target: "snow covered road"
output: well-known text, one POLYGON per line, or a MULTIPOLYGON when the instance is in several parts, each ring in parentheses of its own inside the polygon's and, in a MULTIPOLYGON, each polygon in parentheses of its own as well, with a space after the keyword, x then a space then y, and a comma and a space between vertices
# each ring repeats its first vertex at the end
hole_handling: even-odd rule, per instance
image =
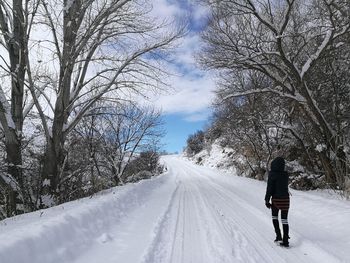
POLYGON ((49 209, 42 215, 40 211, 0 222, 0 263, 30 262, 35 263, 63 263, 188 263, 283 262, 350 262, 350 203, 327 194, 292 191, 290 215, 289 219, 291 231, 290 249, 281 248, 273 243, 274 235, 271 220, 270 211, 264 207, 264 196, 266 183, 235 176, 230 176, 216 170, 195 165, 176 156, 169 156, 162 158, 169 169, 165 175, 135 184, 131 184, 94 198, 77 201, 54 208, 49 209))
POLYGON ((349 221, 350 217, 349 203, 335 200, 328 200, 322 197, 293 191, 290 219, 292 248, 288 249, 282 248, 273 243, 274 235, 271 220, 270 211, 265 208, 264 203, 265 183, 238 177, 228 177, 208 168, 197 166, 177 158, 168 158, 167 161, 171 174, 176 174, 178 187, 170 207, 167 219, 163 223, 153 248, 147 256, 145 262, 149 263, 162 262, 178 263, 183 262, 342 262, 350 262, 350 254, 348 250, 350 243, 349 221), (337 224, 338 232, 334 233, 332 226, 337 224), (335 203, 338 213, 335 215, 335 203))

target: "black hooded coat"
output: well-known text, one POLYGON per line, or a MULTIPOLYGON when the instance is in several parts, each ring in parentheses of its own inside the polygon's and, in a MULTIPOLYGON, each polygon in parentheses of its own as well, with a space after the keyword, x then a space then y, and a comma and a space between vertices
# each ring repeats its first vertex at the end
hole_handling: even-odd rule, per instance
POLYGON ((281 157, 277 157, 272 161, 271 166, 271 170, 269 173, 265 198, 265 202, 269 202, 271 197, 280 199, 281 198, 289 198, 289 194, 288 187, 289 176, 287 172, 283 170, 285 170, 285 160, 281 157))

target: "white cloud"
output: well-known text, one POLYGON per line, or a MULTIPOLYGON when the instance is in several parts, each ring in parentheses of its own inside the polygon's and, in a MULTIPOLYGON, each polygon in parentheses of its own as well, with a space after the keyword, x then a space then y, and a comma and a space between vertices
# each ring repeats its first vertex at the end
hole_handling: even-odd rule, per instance
POLYGON ((193 70, 197 70, 197 64, 195 60, 195 56, 199 51, 201 47, 201 43, 200 36, 197 34, 190 34, 186 36, 185 36, 182 41, 179 47, 177 48, 176 53, 176 61, 179 63, 193 67, 192 71, 193 70))
POLYGON ((194 122, 203 121, 207 120, 210 114, 209 110, 208 112, 204 111, 203 112, 197 113, 191 115, 187 115, 184 119, 185 120, 188 122, 194 122))
MULTIPOLYGON (((208 7, 202 4, 197 3, 196 8, 194 8, 194 10, 193 15, 195 20, 200 22, 201 21, 204 19, 206 19, 209 14, 209 10, 208 7)), ((196 4, 195 2, 194 4, 196 4)))
POLYGON ((183 11, 179 5, 175 3, 171 3, 166 0, 153 0, 152 4, 153 6, 152 15, 156 18, 157 18, 161 20, 176 20, 177 17, 181 16, 182 13, 183 15, 183 11))
MULTIPOLYGON (((162 109, 165 114, 178 113, 182 113, 188 115, 188 117, 194 114, 197 116, 201 115, 202 116, 207 115, 208 108, 210 107, 212 100, 214 96, 213 91, 215 85, 213 79, 207 76, 199 77, 201 78, 192 79, 187 76, 181 77, 172 77, 170 81, 171 85, 173 86, 174 90, 168 94, 158 95, 153 101, 154 105, 162 109), (205 111, 205 114, 201 113, 205 111)), ((194 120, 193 116, 191 119, 194 120)))
POLYGON ((214 79, 206 72, 200 70, 194 56, 199 52, 201 46, 201 42, 199 34, 191 29, 191 26, 196 26, 205 20, 208 13, 206 7, 197 3, 192 0, 187 0, 187 10, 185 4, 180 5, 179 1, 171 1, 171 3, 166 0, 156 0, 154 3, 154 13, 164 17, 166 15, 176 20, 181 16, 185 19, 190 12, 192 16, 191 21, 197 25, 189 25, 189 33, 183 39, 173 54, 174 63, 167 64, 168 70, 175 73, 179 76, 173 76, 169 78, 168 82, 174 89, 167 94, 158 95, 152 101, 155 106, 161 108, 165 114, 175 114, 180 113, 184 115, 184 119, 191 122, 200 121, 207 119, 211 103, 214 97, 213 91, 215 87, 214 79))

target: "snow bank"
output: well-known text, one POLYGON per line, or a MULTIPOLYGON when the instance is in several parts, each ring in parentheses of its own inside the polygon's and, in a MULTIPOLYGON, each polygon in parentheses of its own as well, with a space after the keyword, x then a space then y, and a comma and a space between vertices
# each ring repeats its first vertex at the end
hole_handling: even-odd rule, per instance
POLYGON ((116 224, 128 215, 134 209, 143 205, 143 200, 153 192, 164 184, 164 180, 168 180, 168 176, 164 175, 159 177, 146 180, 136 183, 114 188, 103 192, 91 198, 87 198, 63 204, 59 206, 7 219, 0 222, 0 258, 2 263, 17 263, 28 262, 43 263, 58 262, 57 259, 61 262, 72 262, 78 255, 87 250, 91 245, 92 240, 98 240, 102 243, 107 242, 110 238, 106 232, 110 227, 116 224))
POLYGON ((190 158, 192 161, 198 164, 208 167, 217 168, 234 173, 235 174, 237 172, 234 165, 233 164, 233 156, 234 150, 230 148, 226 147, 219 146, 219 142, 215 142, 209 147, 211 148, 205 149, 203 150, 194 156, 190 158))

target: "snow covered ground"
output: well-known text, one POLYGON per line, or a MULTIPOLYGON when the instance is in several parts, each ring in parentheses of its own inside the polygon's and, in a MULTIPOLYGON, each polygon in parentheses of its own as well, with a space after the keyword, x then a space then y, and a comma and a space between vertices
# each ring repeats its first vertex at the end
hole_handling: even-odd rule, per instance
POLYGON ((281 248, 273 243, 274 235, 271 220, 270 211, 264 207, 264 195, 266 183, 240 177, 228 175, 214 169, 197 166, 176 156, 169 156, 162 158, 169 169, 163 176, 112 189, 94 197, 72 202, 56 207, 5 220, 0 223, 0 263, 20 263, 24 262, 37 263, 101 263, 167 263, 266 262, 322 262, 350 262, 350 202, 338 199, 334 196, 322 193, 292 191, 290 217, 290 249, 281 248))

